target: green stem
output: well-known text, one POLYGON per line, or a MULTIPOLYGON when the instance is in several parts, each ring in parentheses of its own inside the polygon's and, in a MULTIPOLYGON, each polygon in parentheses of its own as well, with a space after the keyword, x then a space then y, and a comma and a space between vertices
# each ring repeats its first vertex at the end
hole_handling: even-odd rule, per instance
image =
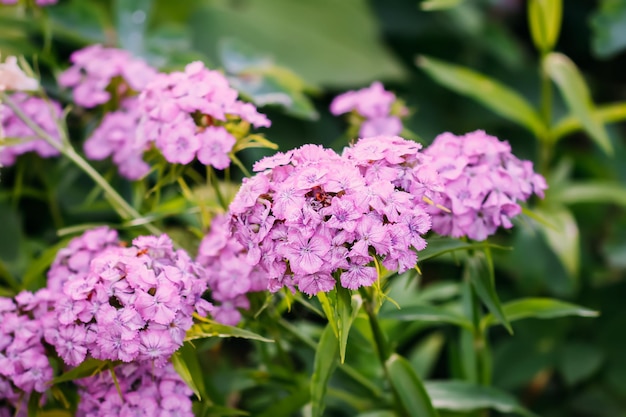
MULTIPOLYGON (((87 161, 79 155, 71 145, 66 141, 60 143, 36 124, 21 110, 9 96, 4 93, 0 93, 0 99, 31 129, 40 137, 57 150, 69 159, 101 187, 108 198, 120 216, 125 220, 142 218, 141 214, 132 207, 126 201, 87 161)), ((161 235, 162 231, 152 224, 145 224, 146 229, 152 233, 161 235)), ((66 137, 64 131, 61 136, 66 137)))
POLYGON ((358 290, 363 298, 363 307, 368 317, 368 319, 372 332, 378 355, 382 365, 386 369, 385 365, 390 356, 390 351, 386 337, 380 326, 376 313, 375 302, 367 290, 363 287, 358 290))
POLYGON ((211 183, 215 191, 218 201, 223 209, 228 212, 228 204, 225 199, 222 193, 219 185, 219 181, 215 172, 212 167, 207 165, 207 174, 210 178, 211 183))
POLYGON ((552 82, 543 64, 547 52, 542 52, 540 62, 541 88, 541 92, 540 113, 546 128, 544 137, 539 138, 539 145, 538 166, 539 170, 543 175, 547 174, 552 157, 554 144, 551 133, 552 117, 552 82))

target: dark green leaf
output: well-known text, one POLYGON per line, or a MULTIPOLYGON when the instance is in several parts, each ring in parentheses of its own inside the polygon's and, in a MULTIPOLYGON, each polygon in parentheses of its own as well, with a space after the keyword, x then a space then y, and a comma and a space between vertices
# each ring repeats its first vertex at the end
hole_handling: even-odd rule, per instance
POLYGON ((196 350, 194 348, 191 344, 186 342, 183 346, 176 351, 172 357, 172 363, 174 368, 186 384, 189 386, 200 401, 207 396, 200 363, 199 363, 196 350))
POLYGON ((243 329, 218 323, 211 320, 204 319, 201 323, 195 323, 187 332, 185 341, 189 341, 199 339, 212 337, 227 338, 231 337, 248 339, 266 342, 273 342, 273 340, 268 339, 250 331, 243 329))
POLYGON ((408 358, 412 366, 420 377, 427 378, 435 366, 440 355, 446 339, 442 332, 436 332, 427 336, 413 349, 408 358))
POLYGON ((205 6, 197 11, 191 23, 195 33, 194 39, 196 48, 213 58, 217 58, 217 45, 222 39, 236 38, 251 46, 255 50, 263 51, 273 56, 278 64, 288 67, 312 84, 339 86, 364 84, 377 79, 398 79, 406 75, 402 65, 388 52, 381 41, 377 22, 372 13, 368 2, 364 0, 347 0, 343 1, 325 0, 249 0, 243 8, 236 2, 220 0, 209 2, 204 2, 205 6))
POLYGON ((427 285, 426 287, 420 289, 414 301, 422 303, 437 301, 446 301, 459 295, 460 291, 458 282, 450 281, 438 281, 427 285))
MULTIPOLYGON (((511 322, 523 319, 529 318, 550 319, 568 316, 595 317, 600 314, 596 311, 592 310, 570 303, 554 299, 546 298, 526 298, 506 303, 502 305, 502 309, 508 321, 511 322)), ((483 328, 491 325, 496 324, 496 319, 491 314, 484 317, 481 324, 483 328)))
POLYGON ((390 357, 385 364, 391 384, 399 399, 404 410, 408 416, 415 417, 437 417, 438 413, 434 408, 421 380, 408 361, 402 357, 394 353, 390 357))
POLYGON ((604 354, 598 347, 588 343, 578 342, 570 342, 561 346, 562 351, 559 356, 559 369, 566 383, 571 386, 583 381, 593 375, 600 367, 604 360, 604 354))
POLYGON ((22 286, 28 290, 34 290, 38 289, 33 286, 37 280, 50 266, 54 260, 58 251, 66 246, 70 239, 64 239, 55 245, 47 249, 41 254, 31 261, 22 278, 22 286))
POLYGON ((82 0, 69 0, 61 3, 47 10, 48 14, 52 18, 54 34, 70 38, 81 44, 94 43, 106 43, 106 38, 105 31, 110 25, 106 17, 109 15, 99 2, 86 2, 82 0))
POLYGON ((594 53, 601 58, 607 58, 616 54, 626 48, 626 3, 621 0, 601 0, 597 10, 593 15, 591 19, 590 24, 592 31, 592 48, 594 53))
POLYGON ((528 5, 528 14, 530 27, 533 41, 538 50, 545 52, 549 52, 553 49, 559 34, 561 26, 562 14, 562 0, 529 0, 528 5))
POLYGON ((322 417, 325 405, 325 396, 329 380, 338 363, 339 353, 339 344, 332 327, 329 322, 322 333, 315 355, 314 365, 310 388, 311 394, 312 411, 311 413, 312 417, 322 417))
POLYGON ((558 53, 551 53, 546 56, 543 64, 545 70, 556 84, 568 107, 571 113, 578 119, 585 130, 596 143, 610 156, 613 152, 613 148, 607 133, 602 122, 596 113, 590 92, 584 79, 575 64, 565 55, 558 53))
POLYGON ((460 94, 465 95, 477 101, 499 115, 528 129, 539 137, 544 137, 546 127, 537 113, 527 101, 515 91, 501 83, 491 79, 484 75, 464 67, 451 64, 421 55, 417 60, 417 64, 431 77, 440 84, 460 94))
POLYGON ((220 417, 241 416, 247 416, 251 415, 248 412, 227 407, 214 405, 213 406, 207 407, 203 415, 205 417, 220 417))
POLYGON ((70 381, 86 377, 92 376, 98 373, 104 369, 108 366, 110 362, 91 358, 88 358, 78 366, 69 370, 56 378, 52 379, 51 384, 57 384, 63 382, 70 381))
POLYGON ((429 305, 414 305, 410 306, 406 306, 400 309, 389 310, 379 315, 380 319, 393 319, 403 321, 425 321, 446 324, 453 324, 471 330, 473 329, 472 323, 461 315, 452 311, 437 306, 429 305))
POLYGON ((378 411, 372 411, 356 415, 358 416, 356 417, 397 417, 397 414, 391 411, 385 410, 380 410, 378 411))
POLYGON ((462 381, 434 381, 425 383, 426 390, 430 397, 435 408, 446 410, 467 412, 489 408, 505 413, 514 413, 525 416, 533 416, 534 414, 522 407, 512 395, 493 387, 477 385, 462 381))
POLYGON ((305 406, 310 398, 310 394, 309 390, 303 388, 297 390, 292 394, 276 402, 261 413, 255 417, 291 417, 305 406))
POLYGON ((504 313, 498 296, 495 289, 495 283, 493 270, 493 266, 483 252, 480 252, 467 259, 467 270, 471 282, 475 290, 482 302, 486 305, 489 310, 508 331, 512 334, 512 329, 504 313))

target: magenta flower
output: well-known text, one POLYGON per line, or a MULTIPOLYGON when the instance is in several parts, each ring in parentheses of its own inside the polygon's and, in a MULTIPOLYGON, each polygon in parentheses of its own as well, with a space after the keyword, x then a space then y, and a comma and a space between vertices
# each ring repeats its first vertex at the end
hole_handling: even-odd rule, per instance
POLYGON ((517 201, 526 201, 533 193, 543 198, 543 193, 547 186, 544 178, 533 171, 531 162, 518 160, 512 153, 509 144, 487 134, 483 131, 475 131, 462 136, 456 136, 450 133, 444 133, 438 136, 424 153, 432 157, 432 164, 440 173, 445 182, 443 192, 433 200, 440 205, 447 208, 449 212, 434 207, 430 208, 433 230, 440 234, 456 237, 466 236, 476 240, 483 240, 496 232, 499 227, 512 228, 511 219, 521 213, 521 207, 517 201))
MULTIPOLYGON (((29 152, 35 152, 43 158, 59 155, 59 151, 42 138, 37 136, 33 130, 14 114, 12 110, 5 106, 0 106, 0 131, 6 137, 20 139, 20 143, 7 146, 0 146, 0 165, 10 166, 14 164, 17 157, 22 154, 29 152)), ((41 129, 60 142, 59 133, 56 122, 61 116, 62 110, 60 104, 51 100, 47 101, 38 97, 33 97, 23 93, 14 93, 10 97, 24 113, 36 123, 41 129)))

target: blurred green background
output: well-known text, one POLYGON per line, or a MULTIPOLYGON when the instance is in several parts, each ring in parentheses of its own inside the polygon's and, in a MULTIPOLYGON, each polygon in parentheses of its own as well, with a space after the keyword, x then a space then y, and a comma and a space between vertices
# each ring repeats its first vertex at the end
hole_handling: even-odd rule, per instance
MULTIPOLYGON (((60 0, 60 4, 33 13, 0 6, 0 50, 3 56, 15 54, 32 58, 52 96, 66 101, 68 97, 54 86, 53 75, 64 67, 71 52, 87 44, 97 42, 126 48, 164 70, 178 69, 191 60, 202 59, 210 67, 224 69, 242 93, 262 106, 274 125, 263 133, 285 150, 310 142, 339 148, 347 143, 345 120, 329 115, 328 105, 336 94, 380 80, 406 102, 412 113, 405 125, 426 144, 444 130, 459 134, 479 129, 509 141, 519 158, 538 160, 538 143, 532 134, 473 100, 446 89, 415 64, 418 56, 425 55, 478 71, 520 92, 535 107, 539 106, 541 85, 538 56, 529 30, 526 0, 447 1, 455 7, 427 11, 431 2, 412 0, 129 0, 106 1, 60 0)), ((494 384, 515 394, 524 405, 543 417, 626 417, 626 145, 624 123, 606 124, 614 155, 608 155, 583 132, 575 132, 557 143, 552 157, 542 169, 552 187, 542 207, 555 203, 567 213, 559 217, 569 232, 550 239, 527 220, 517 220, 515 231, 499 234, 497 241, 515 247, 511 252, 496 252, 497 286, 502 301, 527 296, 550 296, 565 299, 602 312, 598 319, 528 320, 514 324, 514 337, 499 329, 492 332, 494 384)), ((22 276, 51 244, 57 242, 56 228, 112 218, 106 206, 84 202, 93 185, 64 161, 24 157, 16 167, 3 169, 0 187, 0 258, 9 275, 22 276)), ((555 49, 571 58, 585 78, 596 105, 626 101, 626 0, 569 0, 564 2, 562 29, 555 49)), ((423 358, 422 376, 433 379, 454 377, 454 367, 449 360, 456 345, 456 330, 423 328, 398 333, 398 352, 423 358)), ((454 280, 458 272, 452 261, 444 260, 423 265, 422 289, 437 282, 454 280)), ((553 87, 554 120, 566 114, 567 107, 553 87)), ((251 151, 243 156, 248 165, 269 152, 251 151)), ((341 405, 328 404, 329 415, 342 415, 341 405)), ((111 177, 117 187, 130 193, 129 185, 118 178, 111 177)), ((83 126, 70 124, 81 137, 83 126)), ((613 119, 624 119, 626 111, 613 119)))

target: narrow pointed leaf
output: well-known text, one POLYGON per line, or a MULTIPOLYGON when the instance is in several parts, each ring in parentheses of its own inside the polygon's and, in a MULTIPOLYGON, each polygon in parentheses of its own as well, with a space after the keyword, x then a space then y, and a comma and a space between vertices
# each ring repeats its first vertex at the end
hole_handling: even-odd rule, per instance
POLYGON ((461 4, 464 0, 425 0, 420 3, 420 8, 425 11, 433 11, 444 10, 455 7, 461 4))
POLYGON ((620 205, 626 207, 626 188, 622 185, 616 182, 598 181, 590 181, 582 183, 573 183, 561 188, 550 196, 551 198, 561 203, 566 204, 591 203, 610 203, 620 205))
POLYGON ((338 318, 339 346, 340 361, 344 364, 345 358, 345 354, 349 332, 352 325, 358 314, 363 303, 361 296, 357 294, 352 295, 351 291, 338 285, 337 290, 338 318))
MULTIPOLYGON (((600 314, 596 311, 574 304, 554 299, 546 298, 525 298, 505 303, 502 307, 507 320, 511 322, 523 319, 529 318, 550 319, 568 316, 591 317, 596 317, 600 314)), ((498 323, 493 315, 489 314, 483 318, 481 325, 484 328, 498 323)))
MULTIPOLYGON (((423 261, 430 259, 449 253, 457 251, 467 250, 481 248, 485 248, 485 242, 477 243, 468 243, 455 238, 441 237, 443 238, 433 238, 428 240, 428 246, 424 249, 418 252, 418 260, 423 261)), ((510 248, 493 244, 487 244, 492 248, 506 250, 510 250, 510 248)))
POLYGON ((514 413, 524 416, 533 416, 535 415, 526 409, 510 394, 497 388, 478 385, 462 381, 435 381, 425 383, 426 390, 430 397, 435 408, 445 410, 461 412, 468 412, 490 408, 503 413, 514 413))
POLYGON ((52 378, 51 384, 56 384, 64 382, 91 376, 101 371, 107 367, 109 361, 104 361, 96 359, 89 358, 76 367, 72 369, 53 379, 52 378))
POLYGON ((322 417, 325 405, 325 396, 330 378, 337 365, 339 356, 339 343, 329 322, 322 333, 315 355, 313 372, 310 389, 311 393, 312 413, 312 417, 322 417))
MULTIPOLYGON (((604 124, 620 122, 626 120, 626 102, 619 102, 610 104, 596 106, 594 113, 594 117, 604 124)), ((554 141, 556 141, 570 134, 583 129, 583 126, 578 118, 572 115, 569 115, 558 121, 551 130, 551 136, 554 141)))
POLYGON ((584 79, 575 64, 565 55, 558 53, 550 53, 545 59, 543 64, 545 70, 556 84, 570 111, 580 122, 584 129, 597 144, 609 155, 613 155, 613 148, 607 133, 601 120, 596 113, 589 89, 584 79))
POLYGON ((200 401, 206 397, 206 390, 200 364, 194 348, 190 343, 184 343, 182 347, 172 355, 172 363, 174 368, 185 383, 189 386, 200 401))
POLYGON ((467 269, 470 280, 482 302, 486 305, 489 310, 510 333, 512 333, 512 329, 505 316, 498 296, 495 289, 495 282, 493 274, 493 267, 488 261, 487 257, 482 253, 477 253, 467 260, 467 269))
POLYGON ((528 9, 529 22, 533 41, 538 50, 548 52, 553 49, 560 31, 562 18, 562 0, 529 0, 528 9))
POLYGON ((563 207, 551 207, 549 208, 536 208, 535 212, 544 219, 550 225, 549 227, 541 223, 537 223, 549 246, 558 258, 572 280, 577 280, 580 264, 579 231, 575 218, 569 210, 563 207))
POLYGON ((414 305, 403 307, 400 309, 389 310, 380 314, 379 317, 382 319, 393 319, 403 321, 421 321, 434 322, 444 324, 452 324, 471 330, 473 329, 472 323, 466 318, 459 314, 434 305, 414 305))
POLYGON ((546 128, 540 117, 530 104, 520 94, 503 84, 484 75, 464 67, 451 64, 428 57, 420 56, 417 60, 417 65, 423 69, 433 79, 444 86, 460 94, 470 97, 501 116, 526 128, 539 137, 544 135, 546 128))
POLYGON ((264 337, 250 331, 235 327, 222 324, 210 320, 206 320, 200 323, 195 323, 187 332, 185 340, 186 341, 212 337, 228 338, 229 337, 241 338, 255 340, 265 342, 275 342, 272 340, 264 337))
POLYGON ((434 408, 421 380, 408 361, 402 357, 394 353, 390 357, 385 364, 391 384, 398 397, 407 416, 414 417, 437 417, 438 413, 434 408))
POLYGON ((316 295, 321 304, 324 313, 336 337, 339 339, 339 330, 337 322, 336 295, 335 291, 328 292, 330 293, 321 292, 316 295))

